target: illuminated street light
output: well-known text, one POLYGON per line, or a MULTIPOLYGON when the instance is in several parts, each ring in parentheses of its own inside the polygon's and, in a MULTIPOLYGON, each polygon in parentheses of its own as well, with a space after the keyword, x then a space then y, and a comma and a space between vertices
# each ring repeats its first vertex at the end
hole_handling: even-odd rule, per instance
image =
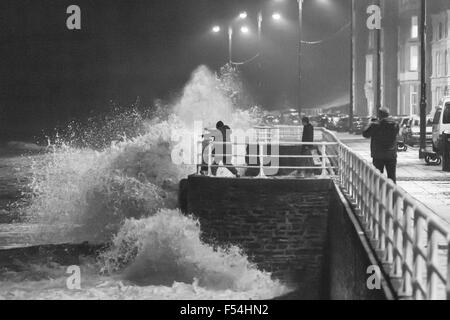
POLYGON ((212 29, 213 32, 216 33, 220 32, 221 30, 220 26, 214 26, 212 29))
POLYGON ((246 19, 247 17, 248 16, 246 11, 243 11, 245 12, 241 12, 239 15, 239 18, 242 19, 246 19))
POLYGON ((241 27, 240 31, 242 32, 240 33, 247 34, 250 32, 250 31, 248 27, 247 26, 242 26, 244 27, 241 27))
POLYGON ((272 14, 272 18, 277 21, 281 20, 282 18, 281 14, 277 12, 276 12, 272 14))

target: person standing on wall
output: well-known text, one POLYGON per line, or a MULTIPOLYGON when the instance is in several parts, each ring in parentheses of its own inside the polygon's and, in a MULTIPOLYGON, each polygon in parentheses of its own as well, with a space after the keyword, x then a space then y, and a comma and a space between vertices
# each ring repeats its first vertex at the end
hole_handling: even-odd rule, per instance
POLYGON ((389 180, 390 179, 396 184, 397 151, 397 136, 399 132, 399 125, 395 120, 390 117, 389 110, 385 108, 380 108, 378 111, 378 119, 374 119, 363 132, 363 136, 366 138, 371 138, 371 155, 373 159, 373 165, 383 174, 386 167, 386 169, 389 180))
MULTIPOLYGON (((302 120, 303 127, 302 142, 314 142, 314 128, 310 121, 308 117, 303 117, 302 120)), ((304 156, 309 156, 307 157, 302 159, 301 163, 303 167, 314 167, 314 164, 312 158, 312 150, 313 146, 305 144, 306 145, 302 145, 301 155, 304 156)), ((305 171, 308 172, 308 176, 312 175, 311 170, 312 169, 309 169, 305 171)), ((304 176, 303 169, 301 175, 302 176, 304 176)))

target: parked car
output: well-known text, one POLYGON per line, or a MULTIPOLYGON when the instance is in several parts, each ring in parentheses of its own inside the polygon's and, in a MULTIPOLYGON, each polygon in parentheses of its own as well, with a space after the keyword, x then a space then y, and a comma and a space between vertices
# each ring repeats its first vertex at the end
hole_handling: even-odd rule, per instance
POLYGON ((281 118, 280 120, 281 124, 286 125, 301 125, 301 121, 299 112, 295 109, 290 109, 283 111, 281 114, 281 118))
POLYGON ((280 124, 280 117, 273 115, 268 115, 263 118, 263 120, 265 125, 276 125, 280 124))
POLYGON ((450 133, 450 97, 446 97, 441 101, 439 105, 435 110, 433 117, 432 132, 432 139, 433 151, 437 152, 437 153, 441 154, 443 149, 443 133, 450 133))
MULTIPOLYGON (((412 117, 408 122, 402 131, 402 135, 405 143, 411 146, 420 145, 420 117, 412 117)), ((426 143, 432 145, 432 119, 428 117, 427 121, 426 132, 426 143)))
POLYGON ((309 118, 311 124, 315 127, 321 127, 323 126, 322 117, 318 116, 313 116, 309 118))
POLYGON ((327 121, 325 127, 326 129, 331 130, 335 130, 335 129, 337 122, 331 115, 327 115, 327 121))
POLYGON ((345 132, 349 131, 350 125, 350 121, 348 116, 344 117, 341 117, 337 123, 336 126, 336 131, 341 132, 345 132))

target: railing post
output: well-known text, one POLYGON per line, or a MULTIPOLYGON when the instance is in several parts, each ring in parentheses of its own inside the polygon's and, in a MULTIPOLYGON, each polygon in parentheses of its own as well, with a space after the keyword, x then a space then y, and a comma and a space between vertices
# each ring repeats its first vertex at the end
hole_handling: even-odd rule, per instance
POLYGON ((211 141, 208 146, 208 176, 211 177, 212 175, 211 164, 212 166, 212 146, 213 142, 211 141))
POLYGON ((202 144, 201 140, 197 140, 197 154, 196 152, 195 157, 196 173, 197 175, 201 174, 201 172, 203 161, 202 144), (199 149, 200 151, 199 153, 198 151, 199 149))
POLYGON ((260 171, 258 177, 259 178, 267 178, 264 172, 264 162, 263 149, 263 145, 262 143, 258 143, 259 153, 260 171))
POLYGON ((438 246, 436 236, 436 230, 432 224, 428 222, 428 236, 427 243, 428 247, 427 262, 427 272, 428 294, 428 300, 435 300, 437 297, 437 276, 434 271, 434 268, 437 264, 437 252, 438 246))
POLYGON ((380 181, 380 177, 376 172, 374 175, 374 184, 373 205, 372 221, 373 225, 373 234, 374 240, 379 240, 380 219, 379 215, 380 199, 380 187, 379 189, 380 181))
MULTIPOLYGON (((322 159, 322 170, 321 177, 323 177, 327 176, 326 161, 326 145, 324 144, 323 143, 321 147, 322 159)), ((311 153, 311 157, 313 157, 312 155, 311 153)))
POLYGON ((386 247, 385 262, 390 264, 393 263, 393 249, 394 245, 393 244, 394 240, 393 229, 393 220, 394 216, 393 207, 393 190, 389 185, 389 189, 387 193, 387 202, 388 206, 386 212, 386 231, 385 236, 386 240, 385 241, 386 247))
POLYGON ((423 294, 422 289, 425 289, 422 278, 424 274, 423 259, 421 252, 423 252, 422 247, 424 247, 424 243, 423 234, 425 231, 425 222, 423 218, 416 209, 414 217, 415 222, 414 229, 414 249, 413 262, 414 266, 413 281, 413 293, 414 299, 419 300, 426 299, 426 295, 423 294))
POLYGON ((412 213, 412 208, 408 205, 404 208, 403 227, 403 269, 402 267, 403 275, 403 294, 407 296, 411 296, 412 292, 412 284, 413 262, 413 244, 411 241, 412 237, 411 232, 412 213))
POLYGON ((450 237, 448 234, 447 236, 447 273, 446 293, 446 299, 449 300, 450 300, 450 237))
POLYGON ((368 185, 368 169, 369 168, 365 167, 363 169, 363 176, 362 180, 363 184, 362 191, 363 189, 362 200, 362 212, 363 221, 364 221, 367 214, 367 204, 369 195, 368 190, 369 192, 368 185))
POLYGON ((386 192, 387 184, 387 180, 381 180, 380 197, 380 205, 378 206, 379 210, 379 249, 384 251, 386 248, 386 237, 385 239, 386 231, 386 217, 387 199, 386 192))
POLYGON ((402 270, 402 262, 403 258, 401 255, 403 251, 402 248, 403 238, 403 234, 401 228, 401 223, 403 219, 403 214, 402 216, 403 210, 402 211, 403 203, 403 198, 398 194, 396 194, 396 198, 394 212, 394 253, 394 260, 393 277, 400 277, 402 270))

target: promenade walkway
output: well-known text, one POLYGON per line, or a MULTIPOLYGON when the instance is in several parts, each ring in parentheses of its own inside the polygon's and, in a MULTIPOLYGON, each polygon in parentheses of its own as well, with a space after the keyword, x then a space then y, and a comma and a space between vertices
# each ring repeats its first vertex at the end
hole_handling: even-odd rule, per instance
MULTIPOLYGON (((427 165, 424 160, 418 158, 418 149, 409 147, 407 152, 399 152, 398 157, 397 177, 398 181, 398 185, 419 201, 436 213, 438 217, 446 223, 450 228, 450 172, 442 172, 442 166, 427 165)), ((370 139, 365 139, 361 136, 345 133, 337 133, 336 135, 340 140, 369 161, 371 161, 370 152, 370 139)))

